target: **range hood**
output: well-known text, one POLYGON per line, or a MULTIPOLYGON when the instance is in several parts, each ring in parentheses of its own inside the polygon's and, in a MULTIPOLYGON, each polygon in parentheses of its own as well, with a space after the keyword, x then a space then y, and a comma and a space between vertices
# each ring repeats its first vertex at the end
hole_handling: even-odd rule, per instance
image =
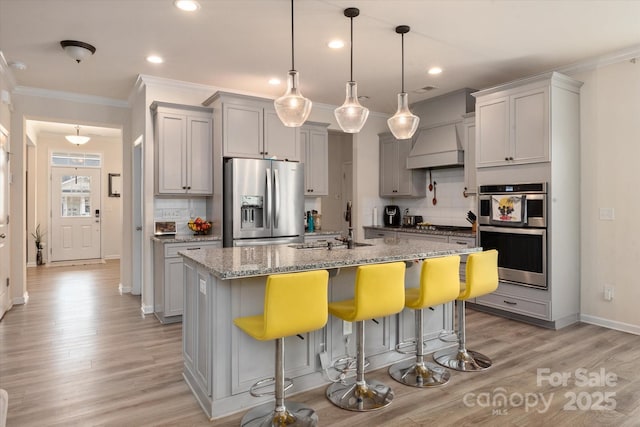
POLYGON ((407 159, 407 169, 433 168, 456 167, 464 166, 464 154, 461 143, 462 127, 462 121, 456 121, 425 128, 418 131, 413 147, 407 159))

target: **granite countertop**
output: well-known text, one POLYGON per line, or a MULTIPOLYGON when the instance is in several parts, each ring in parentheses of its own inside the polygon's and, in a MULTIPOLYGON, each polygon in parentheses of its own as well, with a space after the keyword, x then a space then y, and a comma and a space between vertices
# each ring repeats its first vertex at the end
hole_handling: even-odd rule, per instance
MULTIPOLYGON (((438 235, 450 236, 463 237, 471 237, 475 238, 476 234, 471 231, 471 227, 468 227, 468 231, 466 230, 434 230, 422 229, 406 227, 397 227, 375 226, 363 226, 363 228, 368 229, 380 230, 393 231, 407 233, 425 234, 438 235)), ((465 226, 460 228, 466 228, 465 226)))
POLYGON ((183 243, 203 241, 220 241, 223 239, 219 236, 213 235, 204 235, 182 234, 177 234, 175 235, 164 235, 152 236, 152 240, 164 243, 183 243))
POLYGON ((339 235, 343 232, 340 231, 330 230, 316 230, 312 232, 305 232, 304 235, 307 236, 312 236, 331 235, 339 235))
POLYGON ((347 267, 396 261, 407 261, 447 255, 477 252, 481 248, 463 248, 459 245, 432 241, 389 238, 391 239, 367 239, 371 246, 360 246, 353 249, 297 249, 288 245, 271 245, 244 247, 216 248, 207 248, 178 252, 182 256, 199 264, 221 279, 233 279, 266 275, 279 273, 347 267))

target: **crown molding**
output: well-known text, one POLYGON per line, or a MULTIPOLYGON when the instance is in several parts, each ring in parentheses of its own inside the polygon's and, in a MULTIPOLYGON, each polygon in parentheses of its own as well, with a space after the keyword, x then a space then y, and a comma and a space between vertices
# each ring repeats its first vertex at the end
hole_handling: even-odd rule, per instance
POLYGON ((572 74, 592 70, 625 61, 640 58, 640 43, 620 50, 581 61, 576 62, 563 67, 558 68, 554 70, 564 74, 572 74))
POLYGON ((92 104, 120 108, 129 108, 128 102, 123 100, 75 93, 37 88, 21 86, 17 86, 14 90, 14 94, 27 96, 47 98, 87 104, 92 104))

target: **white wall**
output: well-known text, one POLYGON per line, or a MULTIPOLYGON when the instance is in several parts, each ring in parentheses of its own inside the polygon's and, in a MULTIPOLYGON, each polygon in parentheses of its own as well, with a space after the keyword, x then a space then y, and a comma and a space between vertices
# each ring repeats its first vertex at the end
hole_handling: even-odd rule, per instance
MULTIPOLYGON (((33 169, 30 169, 29 180, 36 179, 35 193, 28 193, 28 206, 35 206, 36 211, 36 219, 34 224, 28 224, 28 230, 30 234, 37 224, 41 224, 41 231, 50 232, 49 205, 50 183, 49 174, 50 154, 54 152, 73 153, 97 153, 102 154, 101 193, 101 223, 102 227, 101 240, 101 253, 103 258, 112 259, 117 259, 121 258, 122 238, 122 197, 108 197, 108 173, 122 173, 122 140, 118 138, 92 137, 88 143, 79 147, 70 143, 64 139, 64 136, 44 133, 37 136, 36 147, 37 157, 33 169)), ((31 240, 28 246, 28 263, 32 265, 35 261, 35 246, 31 240)), ((50 251, 49 233, 45 238, 46 248, 44 259, 48 262, 50 251)))
POLYGON ((640 334, 640 317, 638 313, 640 290, 637 271, 640 260, 640 238, 637 214, 640 210, 640 198, 637 194, 638 172, 638 160, 640 156, 640 64, 625 61, 619 63, 571 75, 584 83, 581 90, 581 189, 575 189, 581 191, 581 318, 586 321, 634 332, 640 334), (615 221, 599 220, 599 208, 615 208, 615 221), (606 284, 615 287, 614 297, 611 302, 604 301, 603 288, 606 284))

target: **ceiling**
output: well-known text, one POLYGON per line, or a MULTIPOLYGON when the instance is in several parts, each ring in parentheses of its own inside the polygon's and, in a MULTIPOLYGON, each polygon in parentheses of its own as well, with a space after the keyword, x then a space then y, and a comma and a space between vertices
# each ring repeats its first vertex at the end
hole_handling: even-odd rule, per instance
MULTIPOLYGON (((556 0, 552 1, 448 0, 296 0, 295 5, 295 68, 299 71, 301 92, 315 102, 338 105, 344 101, 345 84, 349 77, 349 20, 343 16, 344 7, 358 7, 361 15, 354 20, 354 78, 358 83, 359 95, 369 96, 361 102, 374 111, 393 114, 400 85, 400 36, 393 31, 397 25, 406 24, 412 29, 405 37, 405 87, 411 103, 465 87, 479 89, 557 68, 619 50, 640 48, 640 1, 556 0), (330 50, 326 43, 335 38, 346 40, 346 47, 340 50, 330 50), (430 76, 426 71, 436 64, 445 70, 439 76, 430 76), (422 94, 415 91, 426 86, 438 88, 422 94)), ((270 78, 279 77, 284 81, 291 64, 290 4, 289 0, 199 0, 201 9, 193 14, 179 10, 169 0, 0 0, 0 49, 8 62, 23 62, 27 69, 12 71, 17 85, 111 98, 126 101, 139 73, 274 97, 284 93, 284 85, 274 87, 267 83, 270 78), (66 39, 79 40, 93 44, 97 49, 95 55, 78 64, 65 54, 58 42, 66 39), (145 61, 149 54, 160 54, 166 61, 156 66, 145 61)))

